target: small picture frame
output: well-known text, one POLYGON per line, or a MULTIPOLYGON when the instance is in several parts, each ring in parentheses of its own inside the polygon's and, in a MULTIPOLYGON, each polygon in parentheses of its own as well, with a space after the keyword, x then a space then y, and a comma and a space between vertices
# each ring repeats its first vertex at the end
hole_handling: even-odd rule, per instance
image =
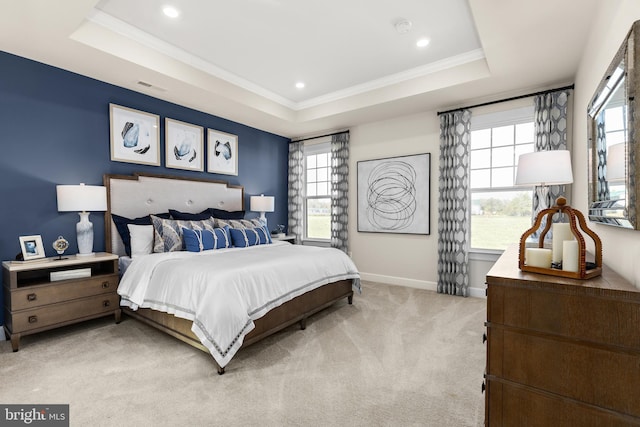
POLYGON ((204 171, 204 131, 203 127, 198 126, 165 117, 165 150, 166 168, 172 168, 199 171, 204 171))
POLYGON ((212 173, 238 176, 238 136, 211 129, 208 129, 207 141, 208 143, 207 172, 212 173))
POLYGON ((30 236, 20 236, 19 238, 23 259, 26 261, 43 258, 45 257, 45 253, 43 245, 41 235, 32 235, 30 236))
POLYGON ((160 166, 160 147, 159 116, 157 115, 109 103, 110 115, 110 141, 111 161, 115 161, 156 166, 160 166))

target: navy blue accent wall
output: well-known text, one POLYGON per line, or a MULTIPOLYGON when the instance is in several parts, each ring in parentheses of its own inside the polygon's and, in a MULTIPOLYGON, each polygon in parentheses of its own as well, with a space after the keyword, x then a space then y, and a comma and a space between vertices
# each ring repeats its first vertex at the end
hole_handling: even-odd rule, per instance
MULTIPOLYGON (((288 139, 241 124, 23 58, 0 51, 0 260, 11 260, 20 252, 19 235, 41 235, 47 256, 57 255, 50 244, 61 234, 70 242, 69 254, 77 253, 75 226, 79 218, 74 212, 57 212, 56 185, 84 183, 102 186, 103 175, 109 173, 127 174, 142 172, 224 180, 245 186, 245 209, 249 211, 249 196, 262 193, 275 196, 276 212, 266 214, 271 229, 277 224, 287 224, 287 197, 288 139), (239 147, 239 176, 221 175, 110 161, 109 102, 159 115, 161 126, 161 159, 164 166, 164 121, 166 117, 204 127, 213 129, 237 135, 239 147)), ((104 214, 96 212, 89 215, 94 227, 94 251, 105 251, 104 214)), ((3 310, 0 310, 0 324, 4 323, 3 310)), ((248 213, 246 217, 258 217, 257 213, 248 213)), ((0 308, 3 303, 0 291, 0 308)))

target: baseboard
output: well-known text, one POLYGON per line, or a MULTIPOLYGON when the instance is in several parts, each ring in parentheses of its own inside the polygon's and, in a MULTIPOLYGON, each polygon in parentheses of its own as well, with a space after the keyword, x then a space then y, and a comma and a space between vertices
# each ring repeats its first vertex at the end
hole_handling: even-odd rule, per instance
POLYGON ((426 290, 437 291, 437 284, 433 282, 412 279, 390 276, 375 274, 366 273, 360 272, 361 280, 393 285, 403 286, 426 290))
MULTIPOLYGON (((437 292, 437 283, 433 282, 399 277, 374 274, 360 272, 361 280, 393 285, 409 287, 437 292)), ((473 297, 486 298, 484 288, 479 288, 469 287, 469 296, 473 297)))
POLYGON ((486 299, 486 294, 485 292, 486 288, 481 288, 469 287, 469 294, 471 297, 484 298, 486 299))

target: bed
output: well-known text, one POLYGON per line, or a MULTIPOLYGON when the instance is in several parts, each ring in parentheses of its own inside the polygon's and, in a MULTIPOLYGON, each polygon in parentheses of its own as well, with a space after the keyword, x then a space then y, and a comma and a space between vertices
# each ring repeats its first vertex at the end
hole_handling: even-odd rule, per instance
MULTIPOLYGON (((106 250, 119 255, 122 275, 119 291, 124 313, 186 343, 211 354, 219 374, 223 374, 228 363, 240 348, 250 345, 286 327, 299 322, 303 330, 308 317, 345 298, 352 305, 354 290, 360 291, 359 275, 350 259, 339 250, 314 248, 282 242, 239 248, 224 248, 200 252, 177 251, 139 255, 134 249, 133 257, 126 255, 138 238, 125 243, 115 223, 123 218, 133 219, 173 211, 187 215, 209 211, 244 212, 244 188, 227 182, 148 174, 104 175, 108 206, 105 215, 106 250), (319 259, 328 256, 326 265, 310 259, 319 259), (219 319, 217 312, 224 312, 229 319, 219 319), (178 300, 165 301, 167 293, 178 300), (243 267, 237 272, 231 269, 234 265, 243 267), (248 288, 258 289, 256 297, 248 288), (212 307, 204 304, 209 300, 214 301, 212 307), (222 298, 217 292, 228 294, 222 298)), ((157 246, 158 235, 153 235, 157 246)))

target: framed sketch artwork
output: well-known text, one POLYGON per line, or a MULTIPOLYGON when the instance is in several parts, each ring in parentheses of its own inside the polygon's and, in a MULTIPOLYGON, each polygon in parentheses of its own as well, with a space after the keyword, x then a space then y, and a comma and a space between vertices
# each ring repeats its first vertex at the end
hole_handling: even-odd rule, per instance
POLYGON ((204 131, 202 127, 167 118, 165 118, 165 167, 198 171, 204 171, 204 131))
POLYGON ((238 136, 229 134, 215 130, 209 129, 207 137, 208 143, 207 172, 212 173, 238 176, 238 136))
POLYGON ((357 162, 357 220, 359 232, 373 232, 407 234, 430 234, 430 153, 357 162))
POLYGON ((109 104, 110 110, 110 130, 111 160, 123 162, 160 166, 159 116, 113 104, 109 104))

